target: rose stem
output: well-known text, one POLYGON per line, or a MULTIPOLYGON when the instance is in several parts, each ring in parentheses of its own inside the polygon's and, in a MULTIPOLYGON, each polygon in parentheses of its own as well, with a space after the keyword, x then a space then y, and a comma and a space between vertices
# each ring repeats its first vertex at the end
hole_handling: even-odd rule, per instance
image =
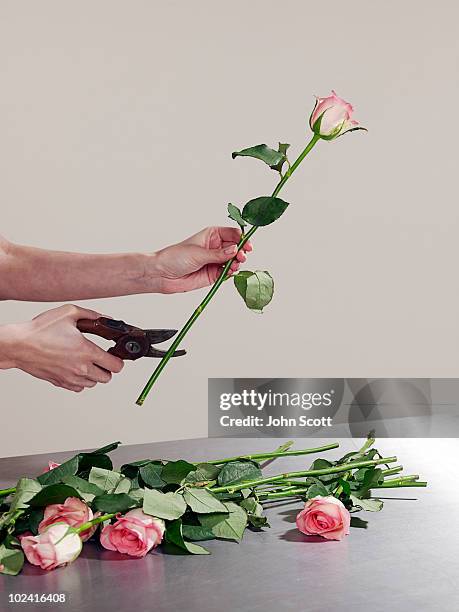
POLYGON ((384 470, 382 470, 384 477, 396 474, 402 471, 403 471, 403 466, 399 465, 401 466, 395 466, 392 468, 384 470))
POLYGON ((287 451, 279 452, 279 450, 272 452, 236 456, 223 459, 208 461, 206 463, 217 465, 239 460, 255 460, 260 459, 260 460, 279 457, 290 456, 297 456, 321 452, 334 449, 339 447, 339 443, 332 443, 325 446, 301 450, 287 451))
MULTIPOLYGON (((294 443, 294 441, 288 441, 277 448, 275 452, 278 453, 284 454, 285 452, 289 450, 294 443)), ((274 461, 275 461, 277 457, 273 456, 273 457, 269 458, 263 462, 260 466, 261 469, 264 469, 274 461)))
POLYGON ((79 533, 85 531, 95 525, 110 519, 116 516, 117 513, 111 513, 103 515, 102 515, 84 523, 75 530, 79 533))
POLYGON ((10 487, 12 488, 1 489, 0 492, 0 497, 6 496, 10 494, 15 493, 16 489, 15 487, 10 487))
MULTIPOLYGON (((260 226, 253 226, 247 233, 242 235, 238 244, 235 256, 224 265, 220 274, 202 301, 176 336, 166 353, 159 363, 136 401, 137 405, 141 406, 144 402, 154 384, 172 356, 197 319, 212 299, 226 278, 232 263, 235 261, 237 253, 252 236, 260 226)), ((279 193, 286 182, 319 140, 320 136, 314 134, 310 141, 302 152, 281 178, 273 192, 271 197, 276 197, 279 193)))
MULTIPOLYGON (((308 487, 303 488, 299 488, 292 490, 282 491, 276 492, 260 493, 258 497, 262 501, 279 498, 298 496, 302 495, 308 491, 308 487)), ((428 482, 416 481, 402 481, 397 484, 392 484, 376 485, 372 486, 372 489, 377 488, 393 488, 416 487, 426 487, 428 482)))
POLYGON ((405 481, 406 480, 401 480, 396 480, 386 481, 380 484, 376 485, 372 485, 371 489, 378 488, 389 488, 412 487, 425 487, 429 484, 425 481, 413 480, 409 480, 405 481))
MULTIPOLYGON (((285 479, 287 480, 280 481, 276 489, 280 489, 280 487, 286 487, 281 490, 283 491, 299 487, 304 487, 306 482, 297 480, 285 479)), ((398 478, 388 479, 383 482, 390 483, 386 486, 388 486, 394 483, 398 486, 397 483, 402 482, 411 482, 415 481, 419 479, 419 475, 411 475, 407 476, 403 476, 398 478)), ((336 496, 336 493, 333 494, 336 496)))
POLYGON ((418 475, 407 475, 403 476, 400 476, 396 478, 389 478, 384 480, 384 482, 393 482, 402 480, 411 481, 419 480, 420 476, 418 475))
MULTIPOLYGON (((333 466, 329 468, 292 472, 256 480, 242 482, 237 484, 217 487, 208 487, 208 489, 214 493, 227 492, 233 492, 267 483, 277 482, 291 478, 306 476, 318 476, 349 471, 351 464, 348 463, 336 466, 333 466)), ((375 460, 369 460, 352 463, 352 469, 357 469, 363 467, 389 463, 397 461, 397 457, 392 457, 382 458, 375 460)))

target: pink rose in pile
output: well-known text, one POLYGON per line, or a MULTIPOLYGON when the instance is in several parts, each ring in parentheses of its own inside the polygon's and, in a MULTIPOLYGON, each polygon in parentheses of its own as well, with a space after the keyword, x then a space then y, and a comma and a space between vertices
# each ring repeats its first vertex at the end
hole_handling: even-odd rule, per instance
POLYGON ((51 460, 49 461, 48 462, 48 467, 49 468, 45 469, 44 473, 48 472, 52 470, 61 465, 60 463, 57 463, 51 460))
POLYGON ((31 564, 36 565, 45 570, 51 570, 71 562, 75 560, 80 554, 82 547, 82 543, 80 537, 77 532, 72 532, 67 523, 57 523, 49 527, 42 533, 36 536, 26 536, 21 538, 20 543, 26 557, 31 564))
POLYGON ((137 557, 143 557, 153 548, 160 544, 165 530, 165 524, 163 520, 147 515, 140 509, 134 509, 119 517, 114 524, 105 526, 101 532, 100 539, 102 546, 109 550, 115 551, 137 557))
POLYGON ((303 510, 296 516, 296 524, 298 529, 303 533, 309 536, 314 535, 318 535, 327 539, 338 540, 342 540, 344 536, 349 534, 350 528, 350 514, 341 501, 332 496, 323 497, 317 496, 307 501, 303 510))
POLYGON ((331 95, 323 98, 316 97, 316 104, 310 118, 310 126, 313 132, 326 140, 331 140, 353 129, 366 129, 361 127, 357 128, 358 122, 352 119, 352 114, 354 110, 351 104, 341 98, 332 90, 331 95))
MULTIPOLYGON (((84 502, 77 498, 73 497, 68 497, 63 504, 52 504, 46 507, 44 512, 44 516, 38 527, 38 533, 41 534, 51 525, 58 523, 65 523, 72 527, 78 527, 94 518, 93 512, 84 502)), ((97 528, 97 526, 93 526, 80 534, 81 539, 83 542, 89 539, 97 528)))

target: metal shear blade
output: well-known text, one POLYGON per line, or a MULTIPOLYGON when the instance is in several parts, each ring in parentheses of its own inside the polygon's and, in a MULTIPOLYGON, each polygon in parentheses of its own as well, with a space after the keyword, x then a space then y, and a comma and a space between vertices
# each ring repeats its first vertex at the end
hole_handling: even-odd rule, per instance
MULTIPOLYGON (((178 331, 174 329, 150 329, 146 330, 127 324, 123 321, 110 319, 101 317, 95 320, 83 319, 77 322, 78 329, 84 333, 89 333, 97 335, 106 339, 115 341, 115 346, 108 349, 108 352, 122 359, 135 360, 144 357, 160 358, 166 355, 167 351, 156 349, 153 344, 161 343, 173 337, 178 331)), ((171 355, 174 357, 186 354, 186 350, 177 350, 171 355)))

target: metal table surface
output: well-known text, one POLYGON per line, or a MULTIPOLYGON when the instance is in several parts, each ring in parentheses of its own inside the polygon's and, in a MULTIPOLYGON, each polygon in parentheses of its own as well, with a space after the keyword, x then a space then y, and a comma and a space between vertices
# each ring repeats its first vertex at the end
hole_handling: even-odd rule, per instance
MULTIPOLYGON (((386 439, 378 441, 377 447, 387 455, 397 454, 408 473, 419 473, 430 482, 428 489, 385 490, 383 498, 389 498, 380 513, 360 513, 370 522, 367 529, 351 529, 351 534, 342 542, 308 539, 295 529, 294 518, 300 507, 300 502, 276 505, 267 510, 271 529, 256 533, 247 531, 241 543, 214 541, 203 543, 213 554, 206 556, 172 556, 156 550, 143 559, 136 559, 103 550, 97 543, 86 544, 80 557, 70 566, 46 573, 28 563, 18 577, 0 576, 0 610, 54 608, 74 611, 137 610, 221 612, 231 611, 266 612, 283 610, 334 611, 345 607, 354 611, 459 611, 459 528, 458 439, 386 439), (9 593, 52 593, 66 593, 66 604, 8 604, 9 593)), ((115 467, 127 461, 148 457, 176 459, 185 458, 196 461, 274 449, 283 441, 270 439, 198 439, 122 447, 112 454, 115 467)), ((74 452, 0 459, 0 484, 11 487, 19 476, 40 474, 50 457, 59 462, 74 452)), ((305 458, 277 459, 266 471, 275 472, 302 468, 305 458)), ((333 457, 361 446, 359 440, 341 440, 341 449, 321 455, 333 457)), ((298 448, 325 444, 331 440, 304 439, 296 441, 298 448)))

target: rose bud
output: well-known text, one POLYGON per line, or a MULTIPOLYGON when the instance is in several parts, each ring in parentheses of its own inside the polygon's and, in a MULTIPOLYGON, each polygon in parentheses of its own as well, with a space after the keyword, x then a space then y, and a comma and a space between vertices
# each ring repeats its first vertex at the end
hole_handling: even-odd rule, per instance
POLYGON ((341 501, 332 496, 323 497, 317 496, 307 501, 303 510, 296 516, 296 523, 298 530, 309 536, 314 535, 318 535, 327 539, 342 540, 344 536, 349 534, 350 528, 350 514, 341 501))
POLYGON ((44 532, 36 536, 26 536, 21 539, 21 546, 27 559, 31 564, 36 565, 45 570, 51 570, 71 562, 75 560, 80 554, 82 547, 82 542, 79 535, 66 523, 57 523, 47 528, 44 532))
POLYGON ((358 127, 358 122, 352 119, 352 114, 354 110, 351 104, 341 98, 332 90, 331 96, 322 98, 316 97, 316 104, 310 117, 309 123, 312 130, 316 135, 325 140, 332 140, 347 132, 360 129, 364 130, 367 128, 358 127))
MULTIPOLYGON (((75 528, 93 519, 94 517, 92 510, 80 499, 73 497, 68 497, 63 504, 52 504, 46 507, 43 518, 38 527, 38 533, 42 533, 51 525, 57 523, 65 523, 70 526, 75 528)), ((79 535, 83 542, 90 538, 98 527, 93 526, 79 535)))
POLYGON ((48 463, 48 467, 45 471, 45 473, 50 471, 61 465, 60 463, 57 463, 51 460, 49 460, 48 463))
POLYGON ((100 542, 104 548, 137 557, 143 557, 153 548, 160 544, 165 530, 165 524, 163 520, 147 515, 140 509, 134 509, 119 517, 113 525, 110 524, 104 527, 100 535, 100 542))

